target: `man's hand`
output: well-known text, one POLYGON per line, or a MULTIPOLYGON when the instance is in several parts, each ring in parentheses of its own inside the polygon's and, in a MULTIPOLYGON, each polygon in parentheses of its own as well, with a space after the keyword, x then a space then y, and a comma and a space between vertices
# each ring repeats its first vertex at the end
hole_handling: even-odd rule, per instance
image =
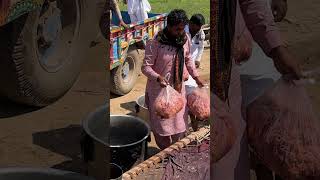
POLYGON ((197 84, 200 88, 204 87, 205 84, 204 81, 202 81, 199 77, 199 76, 195 78, 195 80, 197 84))
POLYGON ((198 68, 200 67, 200 61, 195 61, 195 65, 197 69, 198 68))
POLYGON ((157 80, 162 88, 166 87, 168 84, 167 80, 163 77, 161 76, 159 76, 157 80))
POLYGON ((274 18, 275 22, 279 22, 283 20, 285 18, 287 11, 287 0, 272 0, 272 4, 271 5, 272 11, 274 18))
POLYGON ((120 22, 120 25, 127 29, 128 28, 130 27, 122 20, 120 22))
POLYGON ((303 77, 302 74, 302 73, 297 60, 295 58, 285 47, 281 46, 280 46, 276 48, 274 48, 271 52, 271 57, 273 58, 274 64, 276 68, 281 74, 294 80, 298 80, 303 77))

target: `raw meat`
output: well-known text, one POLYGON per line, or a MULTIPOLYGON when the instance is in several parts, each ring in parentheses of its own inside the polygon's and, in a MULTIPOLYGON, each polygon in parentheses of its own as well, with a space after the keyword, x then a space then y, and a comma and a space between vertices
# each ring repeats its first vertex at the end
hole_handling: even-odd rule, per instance
POLYGON ((213 112, 213 117, 214 117, 212 126, 211 128, 212 132, 210 136, 212 140, 211 143, 212 148, 211 155, 211 160, 212 164, 217 162, 227 154, 231 149, 235 142, 236 138, 236 133, 237 135, 235 121, 232 113, 229 110, 227 103, 220 100, 217 96, 213 94, 213 102, 211 106, 212 106, 213 112))
POLYGON ((302 84, 297 84, 289 83, 281 78, 274 87, 270 89, 262 96, 249 105, 247 111, 248 131, 249 141, 256 154, 267 166, 285 179, 292 179, 307 180, 320 179, 320 127, 319 120, 313 111, 311 102, 302 84))
POLYGON ((166 86, 168 87, 162 89, 158 97, 156 98, 154 106, 156 113, 163 118, 166 119, 174 117, 177 113, 181 111, 184 106, 184 99, 180 93, 179 93, 174 89, 170 86, 166 86))
POLYGON ((189 94, 187 98, 187 103, 190 110, 192 114, 196 116, 197 119, 202 120, 208 119, 210 115, 210 96, 209 96, 207 88, 197 88, 189 94))

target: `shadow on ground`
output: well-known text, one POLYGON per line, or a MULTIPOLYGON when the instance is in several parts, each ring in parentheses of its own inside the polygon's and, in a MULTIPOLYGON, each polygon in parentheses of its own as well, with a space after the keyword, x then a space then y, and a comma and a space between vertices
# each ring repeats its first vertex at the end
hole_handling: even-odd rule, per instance
POLYGON ((132 102, 121 103, 120 106, 122 108, 128 110, 132 112, 136 112, 136 111, 135 107, 136 103, 135 101, 130 101, 132 102))
MULTIPOLYGON (((81 157, 81 148, 80 143, 82 135, 82 127, 79 125, 71 125, 64 128, 41 132, 34 133, 32 136, 33 138, 33 144, 37 145, 50 151, 64 156, 70 159, 72 159, 52 166, 52 168, 63 170, 71 171, 79 173, 86 174, 87 172, 86 164, 83 161, 81 157)), ((148 158, 160 152, 159 148, 152 147, 148 147, 148 158)))
POLYGON ((113 94, 114 93, 110 93, 110 99, 112 99, 116 98, 121 97, 121 96, 113 94))
POLYGON ((86 173, 86 167, 85 163, 81 160, 81 148, 80 144, 82 129, 81 125, 71 125, 67 127, 44 132, 38 132, 33 134, 33 144, 40 146, 53 152, 62 155, 71 159, 71 160, 63 162, 59 164, 52 166, 52 168, 76 172, 81 173, 86 173))
POLYGON ((158 148, 154 147, 149 147, 148 150, 147 158, 149 158, 155 155, 160 152, 162 151, 158 148))
POLYGON ((0 119, 3 118, 8 118, 24 114, 39 110, 42 108, 36 107, 28 106, 15 103, 4 98, 0 97, 0 119))

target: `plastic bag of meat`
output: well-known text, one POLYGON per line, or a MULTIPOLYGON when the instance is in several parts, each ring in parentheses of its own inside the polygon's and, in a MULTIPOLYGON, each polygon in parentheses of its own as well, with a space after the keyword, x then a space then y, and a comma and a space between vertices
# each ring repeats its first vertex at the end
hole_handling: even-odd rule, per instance
POLYGON ((197 119, 201 120, 205 120, 209 118, 210 114, 210 98, 208 88, 204 87, 202 88, 197 88, 190 93, 187 97, 187 104, 192 114, 196 116, 197 119))
POLYGON ((163 118, 166 119, 174 117, 177 113, 181 111, 184 106, 184 99, 180 93, 179 93, 174 89, 170 86, 169 85, 165 87, 167 88, 162 88, 162 89, 158 97, 156 98, 154 106, 156 113, 163 118))
POLYGON ((227 103, 219 99, 216 95, 212 95, 213 97, 213 103, 211 104, 213 111, 213 125, 211 128, 212 132, 210 136, 211 140, 212 138, 211 145, 211 149, 214 149, 211 151, 211 163, 215 163, 217 162, 227 154, 231 149, 235 142, 237 133, 236 130, 236 126, 234 122, 232 114, 229 110, 227 103))
POLYGON ((319 120, 313 110, 312 104, 303 85, 286 81, 284 79, 280 79, 273 88, 266 91, 264 95, 260 97, 248 106, 247 113, 248 131, 249 141, 255 153, 262 162, 277 174, 284 179, 292 179, 307 180, 320 179, 320 127, 319 120))

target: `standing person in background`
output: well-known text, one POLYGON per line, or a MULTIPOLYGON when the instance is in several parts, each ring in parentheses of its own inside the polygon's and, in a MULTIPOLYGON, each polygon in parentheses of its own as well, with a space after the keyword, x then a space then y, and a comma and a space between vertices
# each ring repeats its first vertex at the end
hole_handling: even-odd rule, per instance
MULTIPOLYGON (((202 29, 202 27, 205 23, 205 19, 202 14, 195 14, 190 18, 189 25, 187 25, 185 29, 186 33, 190 36, 191 40, 191 49, 190 54, 191 52, 191 58, 197 69, 200 67, 200 63, 202 56, 204 48, 205 33, 202 29)), ((190 74, 188 79, 185 83, 186 91, 186 96, 187 96, 197 87, 197 83, 196 82, 192 77, 190 74)), ((189 115, 191 120, 191 124, 194 131, 197 131, 198 127, 198 123, 195 116, 190 113, 189 111, 189 115)))
POLYGON ((151 129, 155 137, 156 142, 159 148, 163 150, 185 136, 185 131, 189 124, 186 124, 188 116, 186 109, 186 101, 184 101, 184 105, 181 111, 177 113, 175 117, 165 119, 157 115, 154 108, 155 100, 159 95, 163 88, 165 88, 168 84, 184 97, 185 97, 185 87, 184 82, 189 78, 189 73, 196 82, 198 86, 202 87, 204 83, 200 78, 194 63, 191 58, 190 50, 191 46, 190 37, 185 32, 185 27, 189 21, 184 10, 172 10, 167 17, 167 26, 155 36, 155 38, 147 42, 144 61, 142 68, 142 72, 148 79, 146 86, 145 101, 149 111, 151 129), (168 79, 164 78, 169 75, 168 79))
MULTIPOLYGON (((116 14, 118 18, 120 23, 118 23, 122 26, 127 27, 127 25, 123 20, 120 9, 118 5, 118 4, 117 0, 111 0, 110 3, 110 8, 115 14, 116 12, 116 14)), ((110 22, 112 20, 112 16, 111 15, 112 13, 110 13, 110 22)))
POLYGON ((152 11, 151 10, 151 6, 148 0, 124 0, 124 3, 127 4, 128 8, 128 14, 130 15, 131 23, 136 23, 142 21, 143 21, 146 19, 148 19, 148 12, 152 11))
POLYGON ((127 28, 128 26, 123 20, 120 9, 118 5, 117 0, 110 0, 110 10, 108 10, 107 5, 107 3, 106 2, 104 8, 103 13, 100 19, 100 29, 102 33, 105 38, 107 37, 106 35, 106 31, 109 27, 111 25, 112 19, 112 13, 115 13, 119 20, 119 25, 124 27, 127 28), (108 13, 110 13, 110 20, 108 17, 108 13), (110 21, 110 25, 109 23, 110 21))

